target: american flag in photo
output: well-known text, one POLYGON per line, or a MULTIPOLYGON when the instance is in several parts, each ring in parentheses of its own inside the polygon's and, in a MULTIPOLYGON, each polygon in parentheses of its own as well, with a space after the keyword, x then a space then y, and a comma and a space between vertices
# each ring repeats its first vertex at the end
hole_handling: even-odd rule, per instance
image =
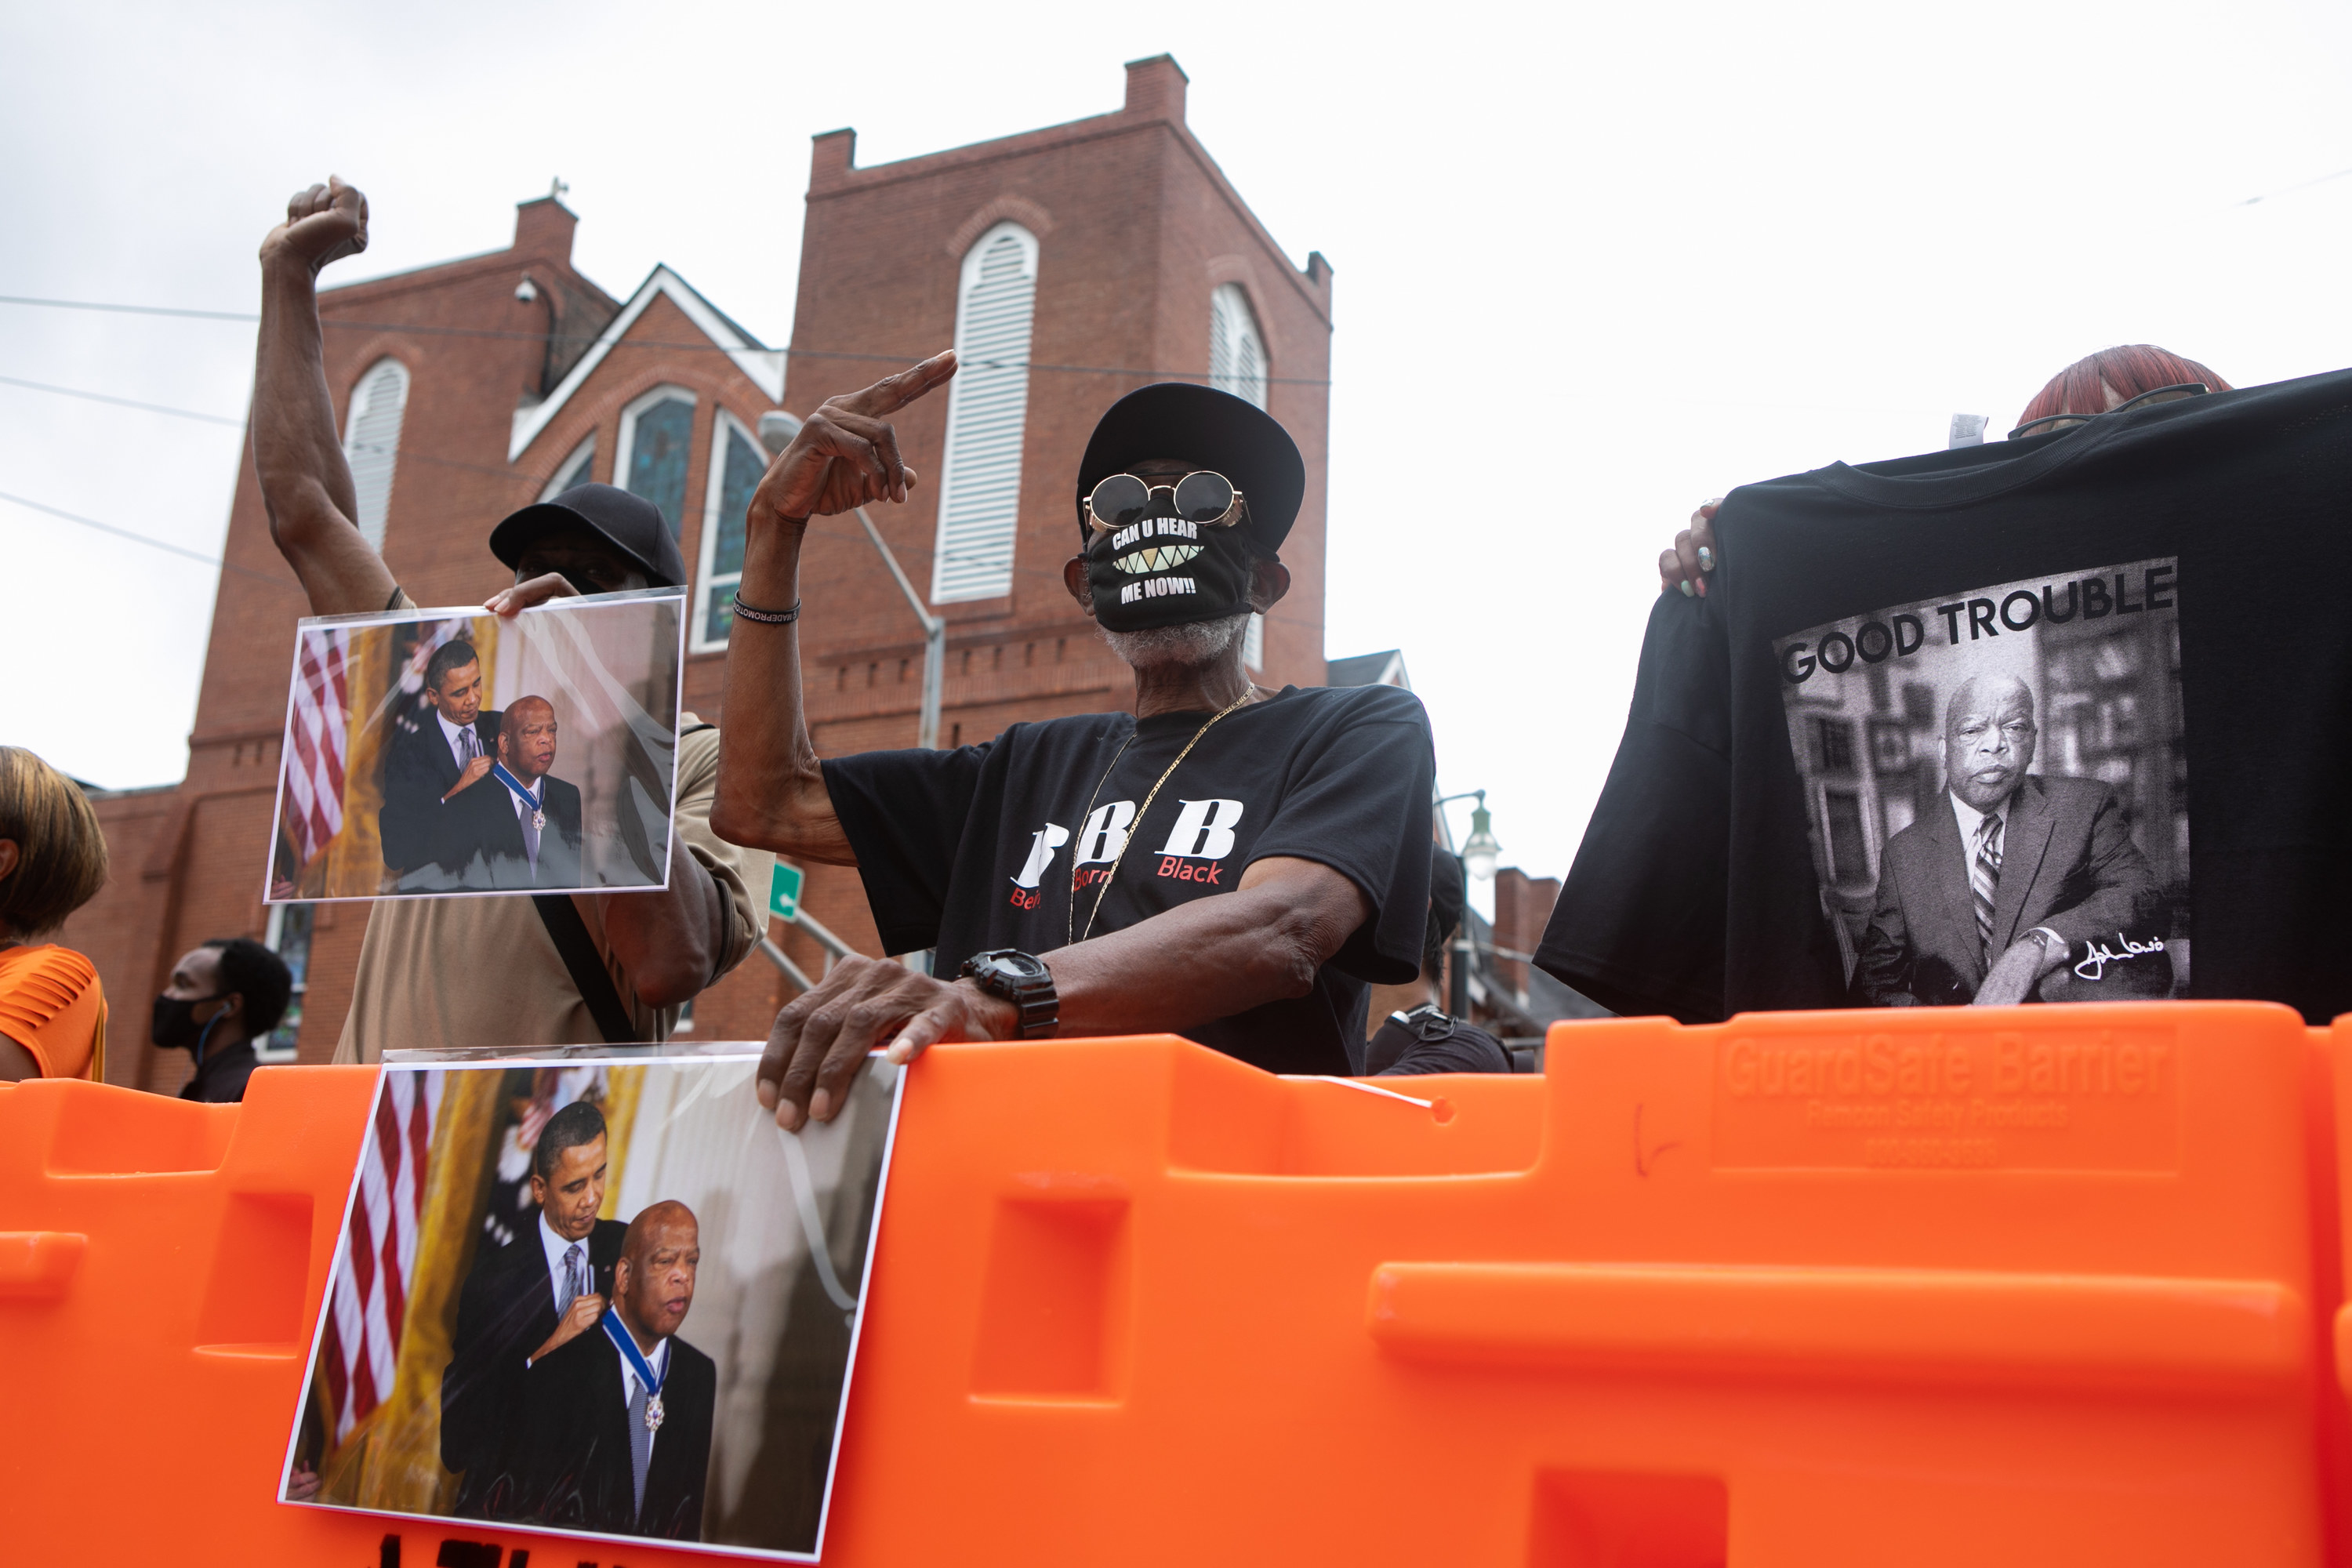
POLYGON ((333 1404, 333 1441, 340 1444, 392 1391, 408 1293, 417 1254, 426 1163, 445 1075, 438 1072, 387 1071, 361 1165, 359 1189, 348 1224, 348 1254, 337 1262, 321 1358, 333 1404))
POLYGON ((285 759, 286 826, 302 864, 311 861, 340 831, 343 822, 342 801, 349 739, 346 726, 348 630, 310 630, 300 637, 288 753, 285 759))

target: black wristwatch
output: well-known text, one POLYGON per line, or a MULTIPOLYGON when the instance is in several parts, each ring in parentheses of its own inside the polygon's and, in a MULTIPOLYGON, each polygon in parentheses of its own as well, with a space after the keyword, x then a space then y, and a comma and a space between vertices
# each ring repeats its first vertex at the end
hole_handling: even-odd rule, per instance
POLYGON ((1044 961, 1021 950, 1004 949, 977 953, 964 962, 961 974, 974 979, 982 991, 1013 1004, 1019 1011, 1018 1037, 1026 1039, 1052 1036, 1058 1028, 1058 995, 1050 972, 1044 961))

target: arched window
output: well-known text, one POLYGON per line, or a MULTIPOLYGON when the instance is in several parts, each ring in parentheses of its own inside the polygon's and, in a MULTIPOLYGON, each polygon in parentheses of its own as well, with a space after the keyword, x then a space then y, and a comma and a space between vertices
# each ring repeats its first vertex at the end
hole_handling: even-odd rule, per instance
POLYGON ((1264 341, 1244 289, 1238 284, 1229 283, 1218 287, 1212 295, 1211 385, 1243 398, 1263 410, 1267 405, 1267 358, 1264 341))
POLYGON ((410 376, 404 366, 394 358, 378 360, 360 379, 350 399, 344 447, 357 498, 355 523, 371 546, 382 549, 410 376))
POLYGON ((593 480, 595 437, 592 432, 565 459, 539 498, 542 501, 551 500, 564 491, 593 480))
POLYGON ((1010 593, 1018 516, 1021 464, 1038 255, 1036 237, 1015 223, 994 226, 968 251, 961 267, 956 340, 961 369, 950 387, 931 599, 940 602, 1001 596, 1010 593))
MULTIPOLYGON (((1236 395, 1264 410, 1267 400, 1267 361, 1263 340, 1244 290, 1236 283, 1219 285, 1212 296, 1211 385, 1236 395)), ((1264 668, 1264 616, 1253 615, 1245 633, 1244 662, 1251 670, 1264 668)))
POLYGON ((754 435, 723 409, 714 418, 713 446, 700 540, 700 594, 692 642, 698 651, 725 647, 731 627, 733 598, 742 573, 748 505, 766 469, 766 454, 754 435))
POLYGON ((629 491, 655 502, 676 539, 681 532, 696 403, 695 395, 678 386, 663 386, 635 400, 623 410, 614 462, 615 482, 629 491))

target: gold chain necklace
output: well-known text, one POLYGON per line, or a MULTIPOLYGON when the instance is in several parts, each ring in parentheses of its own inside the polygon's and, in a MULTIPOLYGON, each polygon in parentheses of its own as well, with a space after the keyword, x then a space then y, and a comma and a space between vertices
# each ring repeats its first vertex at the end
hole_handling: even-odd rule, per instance
MULTIPOLYGON (((1231 703, 1201 726, 1160 776, 1147 795, 1108 869, 1103 874, 1085 931, 1072 934, 1080 872, 1075 846, 1069 905, 1066 919, 1066 941, 1070 946, 1087 938, 1111 883, 1136 833, 1139 833, 1156 795, 1193 748, 1217 722, 1250 700, 1255 694, 1255 685, 1250 685, 1231 703)), ((1083 836, 1086 821, 1091 818, 1099 792, 1136 736, 1132 731, 1097 784, 1078 830, 1083 836)))

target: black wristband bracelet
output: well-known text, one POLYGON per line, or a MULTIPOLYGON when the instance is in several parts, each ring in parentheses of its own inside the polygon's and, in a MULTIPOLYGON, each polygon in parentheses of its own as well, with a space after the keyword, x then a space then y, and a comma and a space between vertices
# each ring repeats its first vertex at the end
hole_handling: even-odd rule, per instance
POLYGON ((749 605, 738 598, 732 604, 732 613, 736 616, 762 625, 788 625, 799 619, 803 603, 797 600, 790 609, 782 611, 766 610, 749 605))

